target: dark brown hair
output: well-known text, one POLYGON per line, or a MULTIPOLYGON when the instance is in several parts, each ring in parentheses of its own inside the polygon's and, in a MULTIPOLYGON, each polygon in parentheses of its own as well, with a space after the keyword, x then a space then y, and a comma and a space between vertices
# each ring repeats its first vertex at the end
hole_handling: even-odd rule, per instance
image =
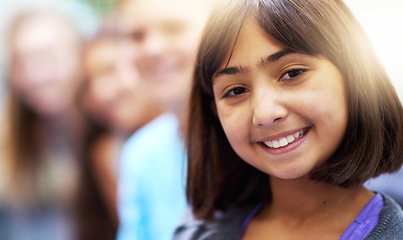
POLYGON ((270 188, 268 175, 251 166, 238 157, 231 147, 214 111, 214 97, 212 91, 212 78, 231 50, 245 18, 252 18, 271 36, 289 50, 313 56, 323 55, 336 65, 344 77, 348 107, 348 119, 346 132, 343 141, 333 156, 311 173, 311 178, 316 181, 325 181, 345 187, 362 184, 371 177, 375 177, 383 173, 390 173, 398 170, 403 162, 403 108, 388 77, 373 50, 365 33, 353 15, 341 0, 234 0, 219 8, 210 18, 202 38, 198 54, 198 62, 192 89, 187 140, 188 162, 187 196, 196 217, 204 219, 211 218, 214 210, 224 210, 236 205, 270 201, 270 188))

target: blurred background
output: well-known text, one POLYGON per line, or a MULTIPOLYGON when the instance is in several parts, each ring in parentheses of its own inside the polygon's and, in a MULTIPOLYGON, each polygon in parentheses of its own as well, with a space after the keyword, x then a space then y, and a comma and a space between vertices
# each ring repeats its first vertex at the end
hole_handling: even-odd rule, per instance
POLYGON ((403 101, 403 76, 401 72, 403 65, 403 16, 400 12, 403 6, 403 0, 386 0, 382 1, 372 0, 345 0, 345 2, 350 8, 353 13, 363 26, 372 42, 373 45, 378 56, 382 62, 394 85, 398 93, 400 100, 403 101))
MULTIPOLYGON (((117 229, 116 196, 116 172, 115 165, 117 157, 109 154, 123 137, 113 131, 114 127, 107 122, 98 123, 91 114, 87 113, 82 100, 88 94, 83 89, 90 84, 83 63, 83 52, 89 42, 97 33, 112 11, 114 1, 103 1, 43 0, 39 1, 21 0, 0 0, 0 158, 0 239, 11 240, 31 240, 114 239, 117 229)), ((109 61, 113 71, 107 74, 114 76, 115 65, 118 65, 117 57, 121 55, 116 51, 116 59, 112 57, 109 61)), ((118 46, 115 36, 111 36, 113 47, 118 46)), ((114 96, 118 95, 114 89, 114 96)), ((121 109, 117 104, 115 108, 121 109)))
MULTIPOLYGON (((139 89, 135 72, 126 71, 130 65, 130 56, 125 56, 131 51, 121 46, 117 48, 119 40, 113 40, 115 0, 0 0, 0 156, 0 239, 56 239, 50 235, 37 238, 12 232, 18 232, 19 226, 31 226, 33 232, 55 226, 56 236, 69 231, 79 232, 80 239, 113 239, 116 232, 117 224, 115 193, 116 189, 116 162, 107 162, 118 158, 116 153, 124 140, 143 123, 158 115, 160 111, 153 113, 146 119, 132 119, 130 114, 124 114, 133 102, 142 102, 127 95, 134 95, 136 90, 123 92, 133 87, 139 89), (44 64, 56 64, 56 59, 49 61, 48 55, 41 55, 24 61, 12 55, 18 52, 9 44, 8 33, 16 16, 25 11, 39 6, 52 9, 68 21, 80 41, 79 46, 65 51, 70 52, 79 51, 69 61, 60 63, 62 67, 72 66, 70 73, 77 71, 77 75, 59 78, 71 82, 58 88, 67 91, 77 80, 77 85, 74 89, 74 98, 66 111, 57 105, 45 104, 53 101, 31 93, 20 99, 14 95, 27 93, 20 79, 29 79, 15 66, 24 65, 36 69, 35 61, 44 60, 44 64), (23 164, 30 171, 31 165, 36 167, 39 176, 32 176, 38 184, 39 193, 35 197, 38 202, 35 206, 21 208, 14 203, 13 195, 21 197, 26 195, 5 187, 11 180, 2 176, 12 175, 8 171, 22 168, 23 164), (84 223, 86 230, 71 226, 70 219, 64 219, 65 206, 53 202, 65 197, 71 182, 79 181, 76 187, 86 188, 84 192, 78 190, 79 208, 78 219, 84 223), (15 149, 14 154, 25 150, 24 143, 34 148, 38 145, 38 151, 28 149, 39 156, 35 163, 22 162, 17 165, 9 160, 3 149, 15 149), (32 139, 22 131, 18 132, 20 139, 7 133, 13 132, 13 125, 17 125, 32 114, 36 116, 29 119, 32 129, 27 131, 32 135, 32 139), (89 46, 102 48, 101 44, 91 45, 93 39, 104 39, 106 46, 112 42, 113 50, 97 55, 89 46), (115 77, 121 79, 119 87, 109 85, 93 84, 84 80, 91 77, 100 79, 105 83, 115 77), (14 104, 11 99, 19 99, 28 110, 26 114, 22 110, 10 112, 8 108, 14 104), (90 59, 101 60, 103 55, 110 60, 111 52, 116 54, 116 61, 97 62, 92 69, 90 59), (86 177, 74 180, 70 177, 81 174, 86 177), (76 109, 87 110, 86 114, 77 114, 76 109), (48 162, 54 158, 61 158, 58 163, 48 162), (62 196, 54 198, 50 196, 63 192, 62 196), (55 191, 42 191, 49 186, 55 191), (2 167, 8 162, 16 166, 2 167), (90 95, 86 95, 85 86, 89 89, 90 95), (54 108, 46 111, 44 105, 54 108), (77 162, 77 159, 94 160, 77 162), (111 100, 101 98, 109 95, 111 100), (70 121, 66 121, 72 116, 77 116, 70 121), (129 126, 139 120, 138 125, 129 126), (71 175, 62 177, 67 171, 71 175), (116 95, 125 97, 118 100, 116 95), (98 235, 88 234, 98 231, 98 235), (43 172, 48 177, 41 177, 43 172), (113 112, 120 107, 121 111, 113 112), (64 159, 74 159, 70 162, 64 159), (89 62, 80 62, 85 59, 89 62)), ((361 23, 371 40, 376 52, 390 77, 402 102, 403 100, 403 23, 403 0, 344 0, 361 23)), ((33 35, 19 34, 28 37, 22 38, 18 43, 39 37, 39 28, 30 30, 33 35)), ((49 73, 36 72, 41 76, 51 81, 49 73)), ((73 233, 57 239, 73 239, 73 233)), ((50 60, 64 53, 55 51, 50 60)), ((59 40, 60 49, 69 44, 59 40)), ((55 65, 53 74, 61 74, 56 72, 57 66, 55 65)), ((30 182, 30 178, 23 176, 25 181, 30 182)), ((48 94, 46 88, 40 95, 48 94)), ((31 84, 28 89, 34 89, 31 84)))
MULTIPOLYGON (((74 20, 82 33, 85 37, 89 38, 96 32, 104 17, 111 13, 114 9, 115 4, 115 0, 1 0, 0 3, 0 96, 3 97, 5 93, 4 86, 4 77, 6 66, 5 67, 6 55, 5 42, 6 35, 10 22, 21 9, 26 9, 32 6, 42 5, 43 6, 51 5, 59 9, 74 20)), ((0 108, 2 109, 5 101, 1 101, 0 108)))

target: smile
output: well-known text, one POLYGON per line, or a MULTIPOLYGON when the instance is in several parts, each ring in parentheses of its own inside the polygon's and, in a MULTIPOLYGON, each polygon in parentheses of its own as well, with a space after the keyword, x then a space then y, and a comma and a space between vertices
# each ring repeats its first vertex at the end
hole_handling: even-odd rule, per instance
POLYGON ((302 129, 297 132, 281 138, 276 140, 268 141, 263 142, 265 146, 269 148, 273 148, 278 149, 276 148, 284 147, 303 137, 309 130, 310 128, 308 127, 303 129, 302 129))
POLYGON ((158 83, 168 81, 170 80, 180 72, 180 68, 179 68, 178 64, 172 63, 173 64, 168 64, 157 66, 153 66, 152 69, 148 69, 148 71, 144 71, 143 74, 147 77, 153 81, 158 83))

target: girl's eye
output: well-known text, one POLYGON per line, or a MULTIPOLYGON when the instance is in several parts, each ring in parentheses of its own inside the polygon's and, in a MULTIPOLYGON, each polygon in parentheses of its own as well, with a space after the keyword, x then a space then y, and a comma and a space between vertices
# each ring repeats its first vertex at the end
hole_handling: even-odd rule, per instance
POLYGON ((234 96, 242 94, 248 91, 247 90, 247 89, 243 87, 236 87, 234 88, 230 89, 232 90, 227 91, 223 97, 224 98, 230 96, 234 96))
POLYGON ((304 72, 305 72, 305 70, 299 69, 295 69, 288 71, 281 77, 279 81, 283 81, 285 80, 292 79, 298 76, 304 72))

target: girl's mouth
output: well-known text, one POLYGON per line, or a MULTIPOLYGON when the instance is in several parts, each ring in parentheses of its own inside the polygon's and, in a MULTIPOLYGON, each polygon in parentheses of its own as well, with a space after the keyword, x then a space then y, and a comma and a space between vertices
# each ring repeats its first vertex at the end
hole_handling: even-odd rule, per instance
POLYGON ((291 134, 289 135, 276 140, 269 141, 263 142, 263 145, 267 147, 268 148, 273 148, 275 149, 287 146, 289 144, 290 144, 306 135, 306 134, 310 129, 310 127, 306 127, 293 134, 291 134))

